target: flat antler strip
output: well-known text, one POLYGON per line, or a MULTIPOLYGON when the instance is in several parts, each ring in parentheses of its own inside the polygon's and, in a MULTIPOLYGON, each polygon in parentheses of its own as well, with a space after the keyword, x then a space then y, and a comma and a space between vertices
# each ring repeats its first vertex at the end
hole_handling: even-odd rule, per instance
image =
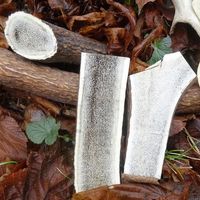
POLYGON ((110 56, 106 56, 98 54, 94 54, 82 53, 81 60, 81 67, 79 91, 78 106, 76 139, 75 156, 75 190, 78 192, 104 185, 108 185, 120 183, 119 165, 121 136, 124 106, 125 93, 129 67, 129 58, 110 56))

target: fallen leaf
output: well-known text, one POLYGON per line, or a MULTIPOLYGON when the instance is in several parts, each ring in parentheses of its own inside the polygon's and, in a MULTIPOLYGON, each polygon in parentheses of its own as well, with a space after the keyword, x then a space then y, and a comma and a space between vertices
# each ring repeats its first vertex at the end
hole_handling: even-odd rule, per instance
POLYGON ((155 5, 150 4, 149 6, 145 7, 144 12, 145 24, 147 29, 153 29, 157 27, 157 19, 162 17, 162 15, 160 11, 159 11, 155 5))
POLYGON ((163 58, 165 54, 172 53, 171 44, 171 40, 169 36, 166 37, 162 39, 155 40, 152 45, 152 46, 154 50, 152 56, 148 62, 151 65, 155 64, 158 61, 163 59, 161 58, 163 58))
POLYGON ((145 5, 150 2, 154 2, 156 0, 136 0, 136 4, 138 5, 139 13, 141 12, 141 11, 144 6, 145 5))
POLYGON ((104 22, 101 23, 93 25, 86 26, 82 27, 79 29, 79 33, 86 36, 91 37, 95 35, 95 38, 97 38, 97 35, 101 34, 102 30, 101 29, 102 26, 104 26, 104 22))
POLYGON ((24 166, 23 162, 24 163, 27 157, 27 139, 25 135, 22 131, 15 119, 11 117, 9 112, 7 112, 3 109, 0 106, 0 162, 12 161, 16 161, 18 163, 14 165, 4 165, 0 166, 0 177, 11 173, 24 166))
POLYGON ((9 47, 9 46, 5 37, 3 33, 1 31, 0 34, 0 48, 4 48, 8 49, 9 47))
POLYGON ((186 124, 187 123, 181 120, 175 119, 173 119, 171 125, 170 131, 170 135, 168 136, 172 136, 179 133, 180 132, 185 128, 186 124))
POLYGON ((25 135, 22 131, 17 122, 11 117, 7 115, 4 115, 4 114, 0 107, 0 163, 2 160, 3 162, 6 157, 10 158, 11 160, 20 161, 26 160, 27 154, 27 139, 25 135))
POLYGON ((27 169, 22 169, 18 171, 7 176, 4 180, 0 182, 0 199, 3 200, 19 200, 23 199, 23 195, 24 189, 25 181, 27 174, 27 169))
POLYGON ((189 47, 189 45, 188 30, 187 26, 186 26, 182 24, 178 23, 175 28, 173 34, 171 35, 172 43, 172 47, 173 51, 181 51, 189 47))
POLYGON ((24 129, 26 128, 29 123, 39 121, 44 118, 46 117, 46 116, 42 109, 40 109, 37 105, 33 104, 28 104, 30 105, 26 106, 24 114, 24 129))
POLYGON ((134 35, 138 40, 139 43, 142 39, 142 31, 145 21, 144 15, 140 15, 136 23, 135 30, 134 31, 134 35))
POLYGON ((52 9, 56 9, 60 10, 60 9, 68 11, 73 9, 73 8, 77 6, 74 2, 76 1, 70 0, 48 0, 49 5, 51 8, 52 9))
POLYGON ((129 72, 131 74, 137 71, 136 64, 135 65, 136 61, 136 60, 138 57, 144 50, 145 49, 156 39, 161 37, 165 31, 165 29, 163 25, 164 24, 161 24, 153 30, 149 35, 136 46, 133 49, 131 55, 132 53, 131 58, 131 62, 129 72))
POLYGON ((200 119, 198 118, 194 119, 193 119, 187 122, 187 127, 186 125, 187 130, 190 134, 192 136, 196 138, 200 139, 200 119))
POLYGON ((131 6, 126 6, 118 2, 111 0, 107 0, 107 3, 115 8, 119 11, 120 11, 121 15, 125 16, 128 20, 129 23, 126 29, 127 29, 126 33, 125 38, 124 37, 125 43, 124 52, 126 52, 128 48, 129 45, 133 39, 133 33, 135 29, 136 23, 136 14, 134 10, 131 6))
POLYGON ((175 11, 174 7, 171 1, 165 0, 158 0, 155 2, 157 6, 157 8, 168 21, 173 21, 174 16, 175 12, 175 11))
POLYGON ((173 150, 175 149, 187 151, 189 148, 190 150, 190 146, 187 140, 187 136, 186 135, 183 131, 178 134, 172 135, 174 136, 169 137, 168 142, 168 144, 167 149, 169 150, 173 150))
POLYGON ((44 199, 53 200, 57 199, 62 200, 70 200, 73 190, 73 183, 71 178, 73 170, 72 171, 73 161, 73 148, 68 145, 64 142, 58 142, 51 146, 46 146, 44 145, 40 146, 38 150, 34 150, 34 148, 30 148, 33 149, 30 153, 27 161, 28 169, 28 173, 25 185, 24 196, 24 200, 33 200, 44 199))
POLYGON ((122 53, 124 49, 124 38, 126 31, 126 29, 124 28, 108 28, 104 30, 105 34, 106 38, 107 36, 108 46, 108 52, 112 54, 113 53, 118 53, 120 56, 120 53, 122 53))
MULTIPOLYGON (((116 21, 114 16, 113 13, 104 11, 105 12, 93 12, 85 15, 79 16, 74 16, 68 21, 67 26, 69 30, 73 30, 77 31, 82 27, 92 25, 96 25, 101 24, 101 26, 105 25, 106 26, 111 26, 116 24, 116 21)), ((99 26, 98 28, 100 28, 99 26)))
POLYGON ((64 131, 66 131, 70 133, 72 135, 74 135, 76 131, 76 120, 74 119, 61 118, 60 120, 59 118, 59 121, 61 125, 60 129, 64 131))
POLYGON ((132 183, 134 184, 123 184, 119 185, 107 186, 97 188, 83 192, 78 193, 73 195, 73 200, 100 200, 104 199, 109 200, 137 200, 135 199, 142 200, 148 199, 150 200, 154 199, 165 200, 187 200, 187 198, 189 194, 189 189, 190 185, 186 183, 184 184, 171 183, 167 185, 163 185, 162 187, 154 185, 146 184, 132 183))
POLYGON ((58 131, 60 127, 60 123, 57 123, 55 119, 51 117, 46 117, 48 118, 43 118, 39 121, 35 121, 28 124, 26 128, 26 133, 28 137, 32 142, 36 144, 40 144, 43 142, 44 142, 48 145, 52 145, 57 139, 58 135, 58 131))
POLYGON ((44 98, 36 96, 35 96, 31 99, 33 99, 33 101, 42 106, 42 107, 53 115, 55 116, 60 114, 61 108, 53 102, 44 98))
POLYGON ((16 6, 14 1, 12 0, 1 0, 0 3, 0 15, 5 16, 7 17, 8 15, 15 11, 16 11, 16 6))

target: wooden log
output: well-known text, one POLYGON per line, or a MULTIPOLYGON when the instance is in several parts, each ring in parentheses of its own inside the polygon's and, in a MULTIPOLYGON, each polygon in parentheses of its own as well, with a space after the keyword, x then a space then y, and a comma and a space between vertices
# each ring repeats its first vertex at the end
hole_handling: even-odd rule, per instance
POLYGON ((176 110, 176 114, 183 114, 196 113, 200 113, 200 88, 197 82, 197 80, 191 87, 187 89, 187 90, 180 100, 177 106, 176 110))
POLYGON ((29 14, 22 12, 16 12, 10 16, 6 24, 5 33, 8 43, 15 52, 22 56, 32 60, 39 60, 48 63, 54 62, 59 63, 66 63, 78 65, 80 64, 80 56, 81 52, 86 52, 107 54, 106 45, 95 40, 83 36, 77 33, 72 32, 65 29, 49 23, 43 21, 29 14))
MULTIPOLYGON (((11 88, 18 89, 40 96, 56 101, 73 105, 76 105, 77 101, 78 87, 78 82, 79 78, 78 74, 67 72, 62 71, 57 69, 53 69, 42 65, 37 65, 32 62, 22 58, 9 51, 5 49, 0 48, 0 84, 4 85, 11 88)), ((200 113, 200 89, 196 81, 195 84, 188 89, 179 102, 176 110, 176 114, 193 113, 200 113)))
POLYGON ((4 85, 11 88, 20 89, 27 92, 43 97, 56 101, 65 103, 73 105, 76 105, 77 100, 78 86, 78 82, 79 78, 78 74, 73 73, 69 72, 65 72, 57 69, 53 69, 42 65, 38 65, 31 62, 21 57, 16 55, 9 51, 5 49, 0 48, 0 84, 4 85))

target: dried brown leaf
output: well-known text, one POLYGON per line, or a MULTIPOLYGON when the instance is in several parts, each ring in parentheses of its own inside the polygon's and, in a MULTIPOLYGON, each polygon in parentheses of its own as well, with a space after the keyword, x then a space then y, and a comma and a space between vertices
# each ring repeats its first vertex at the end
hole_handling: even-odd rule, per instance
POLYGON ((60 129, 63 130, 65 130, 71 134, 74 134, 76 131, 76 120, 74 119, 70 119, 63 118, 59 119, 59 121, 61 126, 60 129))
MULTIPOLYGON (((68 21, 67 26, 69 29, 70 30, 74 30, 78 31, 81 27, 88 26, 96 25, 100 28, 101 27, 97 25, 105 26, 111 26, 116 25, 116 21, 114 16, 113 13, 109 12, 93 12, 88 14, 80 16, 74 16, 68 21)), ((98 29, 96 28, 95 28, 93 29, 98 29)))
POLYGON ((60 114, 61 108, 53 102, 44 98, 36 96, 32 97, 32 98, 34 101, 35 102, 39 105, 41 106, 50 113, 55 116, 60 114))
POLYGON ((198 139, 200 139, 200 119, 198 118, 194 119, 193 119, 189 121, 188 120, 187 126, 187 130, 190 134, 192 136, 198 139))
POLYGON ((12 1, 14 0, 1 0, 0 3, 0 15, 5 16, 7 16, 13 12, 16 11, 16 6, 14 2, 12 1))
POLYGON ((173 119, 171 124, 170 135, 171 136, 172 136, 179 133, 181 131, 185 128, 186 124, 187 123, 179 119, 173 119))
POLYGON ((108 28, 104 31, 106 38, 107 36, 108 46, 108 52, 112 54, 112 53, 119 54, 122 52, 123 52, 124 48, 124 41, 125 43, 124 39, 126 31, 126 29, 124 28, 108 28))
POLYGON ((160 37, 164 35, 165 31, 166 31, 163 25, 164 24, 161 24, 159 25, 154 29, 153 30, 149 35, 136 46, 133 49, 131 55, 132 53, 131 58, 131 62, 129 72, 131 74, 135 72, 137 72, 136 61, 136 60, 140 54, 141 54, 143 50, 147 48, 155 39, 160 37))
POLYGON ((42 145, 38 151, 34 150, 30 152, 27 163, 28 165, 28 175, 26 180, 25 189, 24 200, 30 200, 47 199, 49 200, 60 199, 66 200, 70 199, 73 187, 72 186, 72 182, 70 177, 72 173, 72 154, 71 152, 72 146, 69 151, 66 146, 66 143, 63 143, 63 146, 60 145, 62 144, 58 142, 53 145, 48 147, 42 145), (63 198, 59 198, 59 196, 62 197, 63 198))
POLYGON ((178 23, 175 28, 174 32, 171 37, 172 41, 172 47, 174 51, 180 51, 185 49, 189 47, 189 43, 188 32, 187 26, 186 26, 182 24, 178 23))
POLYGON ((145 21, 144 15, 140 15, 136 23, 136 24, 134 32, 134 36, 140 41, 142 40, 142 29, 144 25, 145 21))
POLYGON ((82 27, 79 29, 79 33, 86 36, 91 37, 92 37, 94 34, 96 38, 100 32, 100 35, 102 31, 101 28, 103 25, 104 27, 104 22, 101 23, 93 25, 86 26, 82 27))
POLYGON ((38 105, 32 104, 28 104, 30 105, 26 106, 24 113, 24 114, 23 130, 25 130, 28 124, 32 122, 39 121, 46 116, 42 109, 37 106, 38 105))
POLYGON ((0 161, 4 161, 4 159, 8 157, 13 160, 21 161, 26 160, 27 154, 27 139, 25 135, 22 131, 17 122, 13 118, 9 116, 4 114, 2 110, 0 110, 1 114, 0 112, 0 161))
POLYGON ((135 29, 136 23, 136 15, 134 10, 131 6, 127 6, 123 5, 118 2, 111 0, 107 0, 107 3, 115 8, 120 11, 121 15, 125 16, 128 20, 129 22, 129 26, 128 26, 126 34, 124 39, 125 41, 125 43, 124 52, 128 51, 127 50, 129 45, 133 39, 133 33, 135 29))
POLYGON ((23 199, 23 193, 25 181, 27 175, 27 171, 26 169, 20 170, 7 176, 4 180, 0 182, 0 199, 3 200, 19 200, 23 199))
POLYGON ((144 9, 145 23, 147 28, 149 29, 153 29, 157 27, 157 19, 162 18, 162 15, 155 5, 150 5, 144 9))
POLYGON ((49 5, 51 8, 52 9, 56 9, 60 10, 60 9, 69 11, 70 10, 74 8, 76 6, 75 1, 71 0, 48 0, 49 5))
POLYGON ((133 184, 127 184, 115 185, 108 187, 106 186, 90 190, 83 192, 78 193, 73 196, 73 200, 100 200, 104 199, 109 200, 143 200, 147 199, 152 200, 152 199, 167 200, 186 200, 189 194, 189 184, 175 184, 171 183, 167 185, 163 185, 162 187, 154 185, 140 184, 135 183, 133 184))
POLYGON ((144 6, 145 5, 150 2, 154 2, 156 0, 136 0, 136 4, 138 5, 139 13, 141 11, 144 6))
POLYGON ((15 119, 10 116, 9 117, 10 113, 6 113, 4 112, 6 111, 1 108, 0 109, 0 162, 11 161, 9 160, 17 161, 18 165, 4 165, 0 166, 0 177, 11 173, 24 166, 24 163, 27 157, 27 139, 25 135, 22 131, 15 119))
POLYGON ((9 47, 9 46, 5 37, 3 33, 1 31, 0 34, 0 48, 4 48, 8 49, 9 47))

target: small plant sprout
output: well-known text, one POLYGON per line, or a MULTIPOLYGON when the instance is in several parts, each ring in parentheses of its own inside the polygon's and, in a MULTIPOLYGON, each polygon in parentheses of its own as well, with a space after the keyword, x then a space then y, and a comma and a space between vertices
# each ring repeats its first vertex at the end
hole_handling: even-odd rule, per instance
POLYGON ((167 150, 165 154, 165 159, 166 163, 175 174, 179 176, 182 180, 184 179, 182 174, 181 169, 190 169, 193 167, 189 166, 185 166, 186 162, 190 159, 192 160, 196 160, 200 161, 200 158, 194 157, 189 156, 188 153, 192 151, 196 152, 199 156, 200 155, 200 151, 197 145, 198 144, 200 143, 200 140, 199 140, 195 138, 190 135, 186 128, 184 128, 184 130, 187 136, 187 139, 189 146, 190 144, 190 148, 186 150, 176 150, 178 149, 172 150, 167 150))
POLYGON ((187 136, 187 140, 189 144, 191 147, 191 149, 199 155, 200 155, 200 151, 197 145, 200 143, 200 140, 199 140, 195 138, 190 135, 186 128, 184 128, 184 130, 187 136))
POLYGON ((67 134, 63 135, 59 135, 60 123, 56 121, 53 117, 45 117, 47 118, 42 118, 40 121, 30 122, 26 128, 26 133, 28 137, 33 143, 38 144, 45 142, 45 144, 50 145, 54 144, 58 137, 63 139, 64 141, 68 142, 72 141, 71 137, 67 134))
POLYGON ((0 166, 6 165, 17 164, 17 162, 15 161, 6 161, 4 162, 0 162, 0 166))

